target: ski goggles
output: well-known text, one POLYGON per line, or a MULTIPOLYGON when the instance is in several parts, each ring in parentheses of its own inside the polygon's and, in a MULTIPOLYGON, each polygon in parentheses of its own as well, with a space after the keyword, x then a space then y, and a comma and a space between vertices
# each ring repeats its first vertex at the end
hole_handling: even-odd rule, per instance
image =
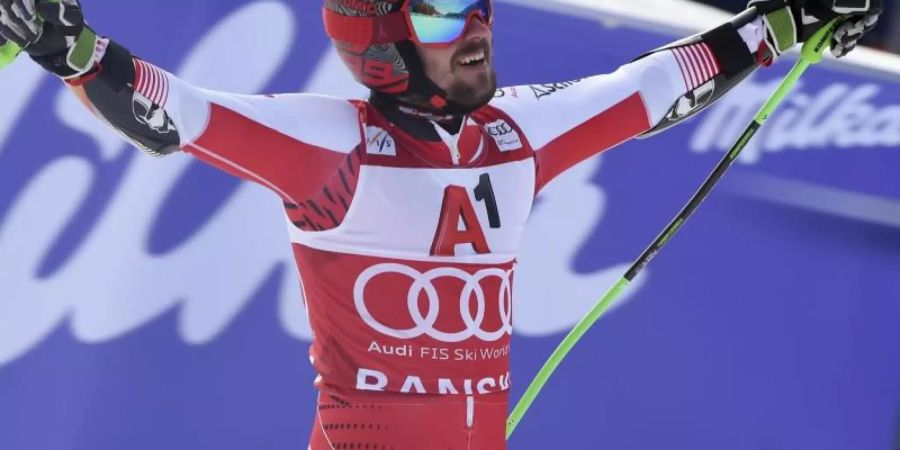
POLYGON ((342 15, 325 8, 323 12, 327 34, 333 39, 363 47, 375 44, 384 44, 410 40, 424 46, 442 47, 451 45, 462 38, 473 20, 479 20, 490 26, 493 20, 492 0, 407 0, 399 11, 378 16, 358 17, 342 15))
POLYGON ((414 41, 424 45, 449 45, 460 39, 464 34, 472 20, 480 19, 486 24, 492 24, 493 15, 491 0, 409 0, 407 4, 410 26, 413 32, 414 41))

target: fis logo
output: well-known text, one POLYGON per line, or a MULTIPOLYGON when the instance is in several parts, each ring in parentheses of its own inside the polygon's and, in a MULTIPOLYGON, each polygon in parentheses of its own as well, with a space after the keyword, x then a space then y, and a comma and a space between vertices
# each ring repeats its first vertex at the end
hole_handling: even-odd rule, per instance
POLYGON ((366 131, 367 141, 366 146, 368 154, 392 156, 396 156, 396 144, 394 138, 385 130, 376 126, 367 126, 366 131))

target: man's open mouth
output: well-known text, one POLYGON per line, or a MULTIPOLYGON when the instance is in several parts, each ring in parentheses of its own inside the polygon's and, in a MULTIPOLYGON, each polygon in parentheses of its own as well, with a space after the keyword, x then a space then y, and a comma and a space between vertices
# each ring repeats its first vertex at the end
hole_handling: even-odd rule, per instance
POLYGON ((457 60, 457 64, 469 67, 483 65, 486 61, 486 54, 484 50, 479 50, 475 52, 461 57, 457 60))

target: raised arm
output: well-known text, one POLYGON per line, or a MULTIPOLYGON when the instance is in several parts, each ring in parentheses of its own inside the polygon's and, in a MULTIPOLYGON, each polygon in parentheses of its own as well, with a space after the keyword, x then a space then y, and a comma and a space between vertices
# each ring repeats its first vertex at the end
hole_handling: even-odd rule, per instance
POLYGON ((325 184, 361 141, 356 106, 344 100, 301 94, 270 96, 235 95, 198 88, 131 54, 126 48, 107 38, 98 35, 85 24, 79 4, 74 0, 0 0, 0 32, 21 45, 37 63, 61 77, 84 104, 100 119, 108 123, 135 145, 153 155, 162 156, 182 150, 229 173, 261 184, 276 192, 284 201, 295 205, 325 184))
MULTIPOLYGON (((782 0, 766 0, 753 3, 753 7, 719 27, 654 50, 621 67, 613 73, 560 83, 511 87, 501 90, 491 105, 505 111, 521 128, 536 152, 539 189, 569 168, 589 157, 634 137, 651 135, 664 130, 703 110, 759 67, 771 64, 774 58, 811 34, 839 14, 830 9, 809 10, 805 2, 786 3, 782 0)), ((853 17, 838 34, 840 40, 834 47, 837 53, 847 53, 862 34, 874 25, 880 5, 860 3, 853 17)))

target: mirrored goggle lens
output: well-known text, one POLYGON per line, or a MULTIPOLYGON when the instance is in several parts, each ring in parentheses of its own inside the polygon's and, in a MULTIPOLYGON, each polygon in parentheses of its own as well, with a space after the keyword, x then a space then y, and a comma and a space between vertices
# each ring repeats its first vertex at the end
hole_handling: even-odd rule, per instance
POLYGON ((473 13, 481 16, 486 23, 490 22, 492 12, 490 0, 410 0, 410 17, 416 36, 421 43, 427 44, 450 43, 461 37, 464 32, 469 19, 473 13))

